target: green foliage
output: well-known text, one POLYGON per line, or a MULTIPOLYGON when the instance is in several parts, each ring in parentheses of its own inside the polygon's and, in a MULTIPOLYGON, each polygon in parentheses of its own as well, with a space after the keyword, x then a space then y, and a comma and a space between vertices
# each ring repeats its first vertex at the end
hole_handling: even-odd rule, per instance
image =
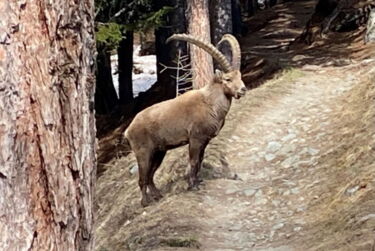
POLYGON ((96 33, 97 37, 97 42, 110 48, 113 49, 117 47, 122 38, 122 34, 126 31, 146 31, 153 28, 161 27, 164 23, 164 16, 174 9, 173 7, 165 6, 158 10, 154 10, 152 4, 152 0, 113 0, 109 1, 105 0, 95 0, 97 29, 96 33))
POLYGON ((164 6, 163 8, 155 12, 149 13, 142 17, 138 25, 138 30, 147 30, 151 28, 158 28, 164 25, 164 16, 173 10, 175 8, 168 6, 164 6))
POLYGON ((101 43, 110 49, 116 49, 123 37, 122 33, 123 27, 123 26, 116 23, 100 23, 97 25, 96 38, 98 43, 101 43))
POLYGON ((95 0, 96 10, 96 15, 95 20, 101 22, 114 22, 122 24, 129 24, 137 22, 144 14, 150 13, 153 11, 152 0, 113 0, 109 1, 105 0, 95 0))

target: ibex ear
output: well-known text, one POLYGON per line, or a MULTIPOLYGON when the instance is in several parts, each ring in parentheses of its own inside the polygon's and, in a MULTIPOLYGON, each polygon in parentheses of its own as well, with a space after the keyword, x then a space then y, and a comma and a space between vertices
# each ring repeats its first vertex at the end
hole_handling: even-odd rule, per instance
POLYGON ((223 72, 217 69, 215 69, 214 81, 217 83, 222 83, 223 73, 223 72))
POLYGON ((218 78, 222 78, 223 74, 223 72, 217 69, 215 69, 215 76, 218 78))

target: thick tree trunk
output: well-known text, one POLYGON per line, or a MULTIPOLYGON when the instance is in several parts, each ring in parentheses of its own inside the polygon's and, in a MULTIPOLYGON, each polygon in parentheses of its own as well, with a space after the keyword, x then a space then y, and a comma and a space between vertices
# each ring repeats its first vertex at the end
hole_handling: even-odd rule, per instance
POLYGON ((93 95, 95 83, 94 68, 94 56, 95 48, 93 24, 93 8, 95 3, 91 0, 73 1, 54 0, 56 1, 36 0, 32 1, 1 1, 0 40, 0 250, 93 250, 93 203, 96 159, 95 154, 95 123, 93 107, 93 95))
POLYGON ((256 13, 258 9, 258 5, 257 0, 247 0, 248 3, 246 4, 248 4, 247 7, 248 16, 252 16, 256 14, 254 13, 256 13))
MULTIPOLYGON (((223 35, 228 33, 231 34, 233 33, 232 12, 232 0, 210 0, 210 15, 211 35, 212 43, 216 45, 219 42, 223 35)), ((230 61, 231 59, 231 50, 228 44, 226 42, 219 48, 230 61)), ((217 66, 215 63, 215 69, 217 66)))
POLYGON ((239 0, 232 0, 232 10, 233 30, 233 34, 236 36, 241 36, 243 32, 242 31, 242 24, 241 9, 239 0))
MULTIPOLYGON (((188 30, 190 34, 203 40, 209 42, 211 41, 210 35, 209 4, 209 0, 188 0, 187 3, 187 10, 188 30)), ((208 84, 212 80, 213 76, 213 61, 211 56, 203 50, 195 46, 190 46, 191 65, 193 76, 193 88, 198 89, 208 84)))
POLYGON ((130 31, 125 33, 125 38, 120 43, 118 50, 118 63, 119 85, 119 90, 120 104, 125 104, 130 103, 133 99, 132 77, 133 59, 133 33, 134 32, 130 31))
POLYGON ((98 53, 97 56, 97 61, 96 82, 95 103, 95 107, 96 113, 101 114, 108 114, 114 110, 118 105, 119 101, 113 82, 112 74, 111 69, 111 63, 110 54, 105 46, 98 45, 97 48, 98 53))
POLYGON ((187 54, 187 47, 185 42, 178 41, 174 41, 167 44, 166 41, 173 33, 186 33, 186 23, 185 16, 186 4, 184 0, 160 0, 156 7, 160 8, 167 5, 176 7, 173 11, 168 14, 166 20, 166 26, 158 28, 155 32, 156 54, 157 58, 158 86, 159 84, 163 97, 166 99, 174 98, 176 95, 176 79, 172 77, 178 76, 175 69, 169 69, 165 70, 163 65, 171 67, 176 67, 176 62, 180 51, 182 56, 187 54))
POLYGON ((233 32, 232 13, 232 0, 211 0, 210 3, 210 15, 211 33, 211 37, 213 44, 217 44, 223 35, 228 33, 232 34, 233 32))

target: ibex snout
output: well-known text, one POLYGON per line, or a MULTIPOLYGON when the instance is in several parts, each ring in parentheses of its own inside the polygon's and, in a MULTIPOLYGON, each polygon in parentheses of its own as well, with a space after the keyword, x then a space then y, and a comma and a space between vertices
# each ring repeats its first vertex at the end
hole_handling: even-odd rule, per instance
POLYGON ((247 89, 245 86, 243 86, 238 93, 238 98, 245 96, 247 89))
POLYGON ((242 87, 236 92, 234 96, 236 100, 237 99, 238 99, 244 96, 245 96, 247 89, 243 84, 243 87, 242 87))

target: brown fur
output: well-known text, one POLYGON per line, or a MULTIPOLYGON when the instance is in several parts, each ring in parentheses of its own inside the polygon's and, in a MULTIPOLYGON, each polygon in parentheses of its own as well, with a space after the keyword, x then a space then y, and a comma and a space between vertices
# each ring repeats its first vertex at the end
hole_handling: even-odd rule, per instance
POLYGON ((227 73, 217 72, 213 81, 201 89, 188 92, 174 99, 162 102, 154 105, 144 110, 137 115, 125 132, 125 136, 136 156, 139 168, 139 185, 142 192, 142 197, 141 204, 146 207, 150 201, 147 191, 147 186, 154 200, 162 197, 159 190, 155 186, 153 179, 154 173, 160 165, 164 157, 167 150, 175 148, 189 143, 189 154, 191 171, 189 177, 189 189, 197 188, 198 184, 198 179, 197 177, 203 157, 205 148, 211 139, 217 135, 224 124, 225 117, 230 108, 232 97, 239 98, 245 94, 246 88, 241 78, 241 74, 237 69, 227 73))

